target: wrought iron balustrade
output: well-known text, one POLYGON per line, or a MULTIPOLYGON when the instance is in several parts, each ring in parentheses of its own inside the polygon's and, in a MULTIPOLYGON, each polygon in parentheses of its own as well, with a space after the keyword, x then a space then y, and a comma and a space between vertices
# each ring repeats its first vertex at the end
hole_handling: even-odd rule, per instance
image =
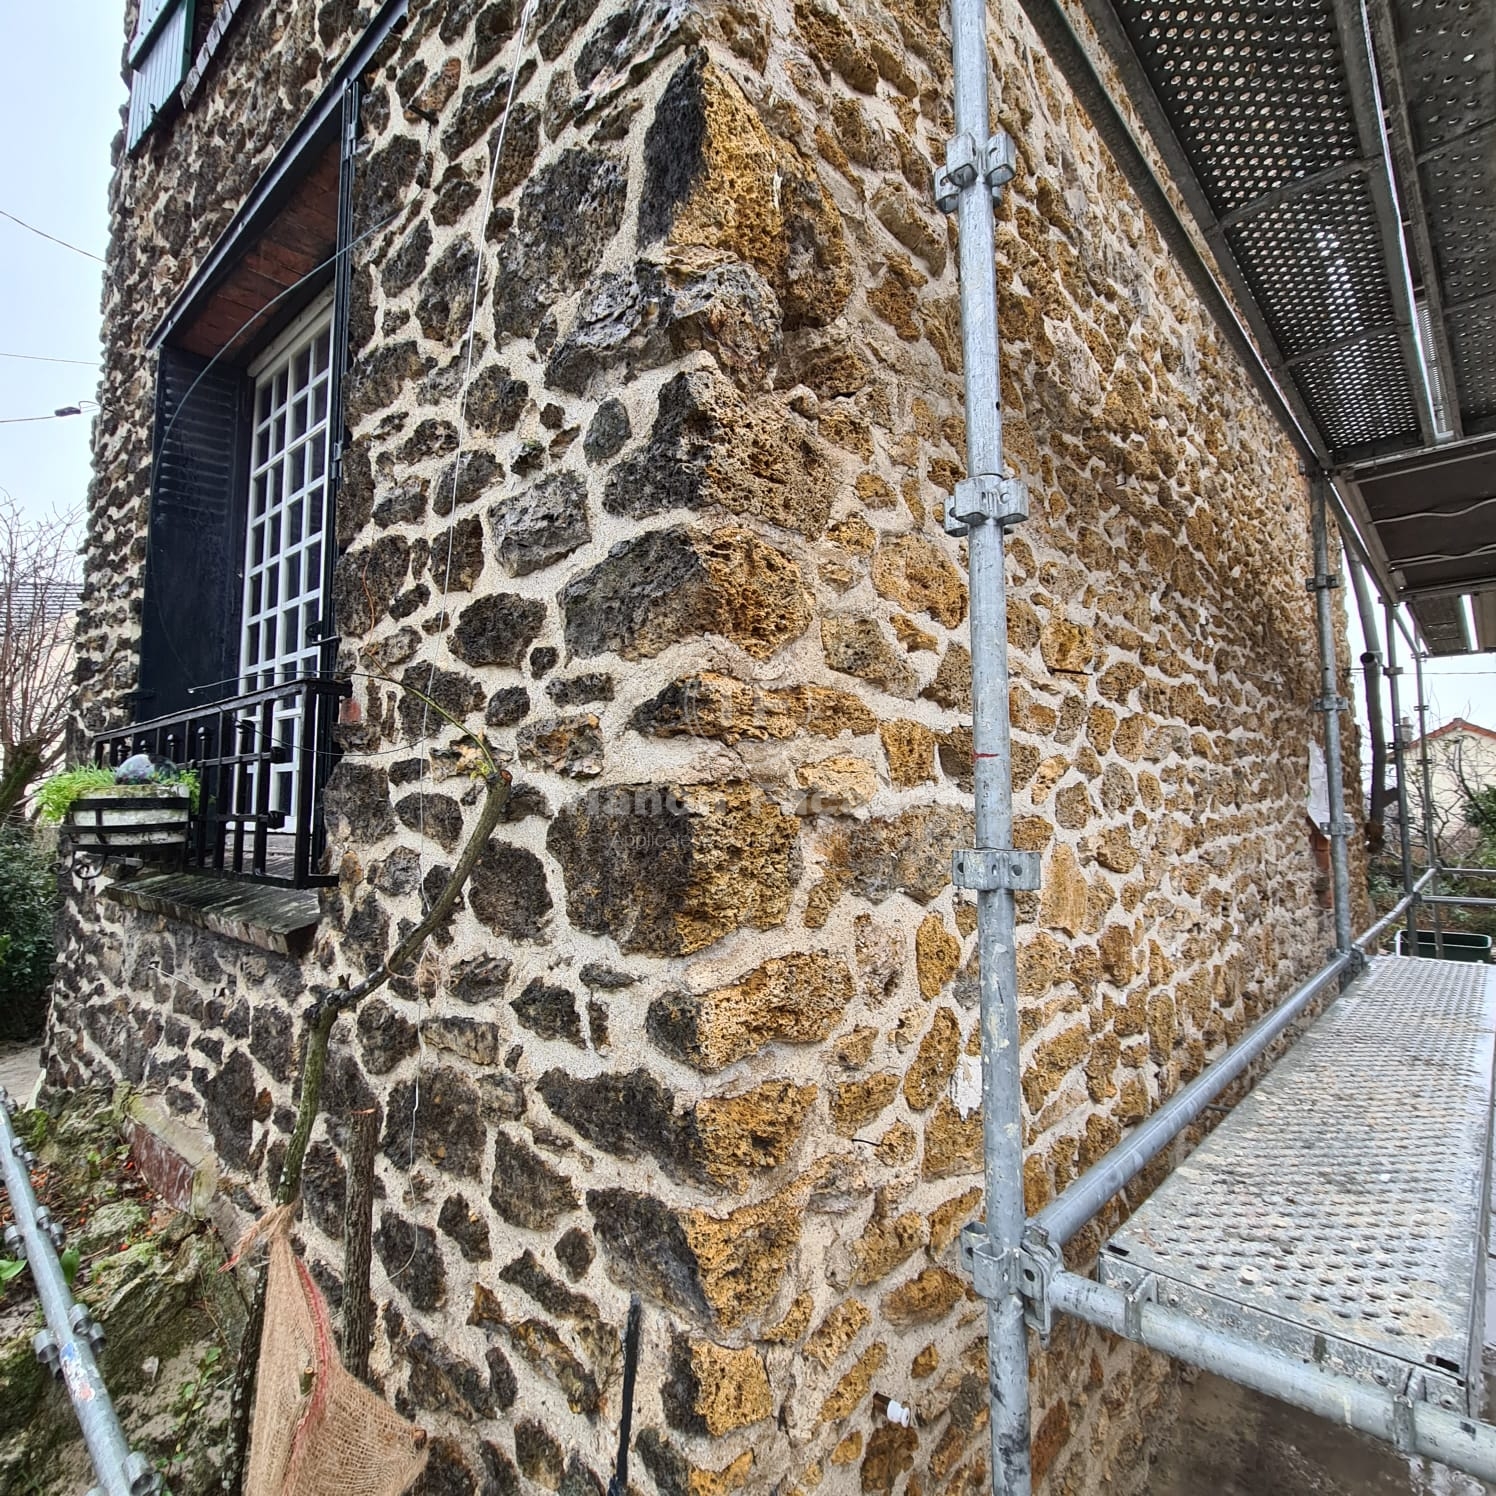
POLYGON ((92 741, 95 763, 113 768, 135 753, 152 753, 197 772, 199 803, 190 820, 183 866, 204 873, 300 888, 332 884, 337 877, 320 871, 325 842, 321 797, 336 755, 332 732, 340 700, 352 693, 348 682, 310 674, 196 708, 96 735, 92 741))

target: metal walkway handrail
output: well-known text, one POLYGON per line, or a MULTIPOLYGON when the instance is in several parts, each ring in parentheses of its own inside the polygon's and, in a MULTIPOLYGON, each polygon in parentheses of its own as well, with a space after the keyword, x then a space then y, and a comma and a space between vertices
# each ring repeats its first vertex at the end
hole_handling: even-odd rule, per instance
POLYGON ((1371 1434, 1407 1453, 1425 1456, 1489 1482, 1496 1482, 1496 1427, 1408 1397, 1400 1391, 1379 1388, 1296 1361, 1245 1340, 1215 1332, 1186 1314, 1063 1270, 1048 1282, 1048 1306, 1246 1387, 1297 1406, 1337 1424, 1371 1434))
POLYGON ((26 1261, 37 1287, 47 1325, 32 1341, 38 1359, 65 1383, 92 1462, 101 1483, 89 1496, 152 1496, 162 1487, 159 1475, 143 1454, 130 1450, 95 1358, 104 1335, 85 1307, 74 1301, 55 1251, 63 1236, 61 1224, 36 1199, 28 1173, 36 1158, 15 1133, 10 1120, 17 1103, 0 1086, 0 1170, 17 1223, 6 1231, 6 1245, 26 1261))
POLYGON ((1028 1234, 1056 1248, 1070 1241, 1098 1210, 1156 1157, 1277 1039, 1327 986, 1357 963, 1357 958, 1348 952, 1339 954, 1270 1013, 1264 1016, 1230 1049, 1156 1111, 1120 1144, 1111 1150, 1029 1221, 1028 1234))

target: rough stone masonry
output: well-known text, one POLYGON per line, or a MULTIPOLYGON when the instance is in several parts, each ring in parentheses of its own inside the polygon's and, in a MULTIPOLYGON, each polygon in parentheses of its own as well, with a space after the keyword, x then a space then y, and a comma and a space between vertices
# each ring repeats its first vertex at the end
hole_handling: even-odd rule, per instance
MULTIPOLYGON (((368 77, 356 191, 357 245, 335 616, 357 684, 327 805, 337 883, 306 961, 275 955, 71 888, 47 1060, 51 1086, 119 1076, 209 1130, 233 1201, 261 1209, 284 1156, 306 988, 377 964, 450 868, 478 802, 458 735, 390 681, 412 682, 500 745, 517 778, 512 817, 485 851, 459 911, 416 969, 339 1028, 326 1118, 309 1155, 301 1241, 335 1299, 349 1110, 380 1107, 374 1368, 387 1396, 436 1435, 425 1492, 601 1492, 615 1453, 627 1295, 646 1305, 633 1483, 660 1496, 986 1490, 984 1318, 958 1262, 957 1233, 982 1210, 973 905, 949 885, 949 851, 970 840, 970 685, 963 547, 942 533, 941 509, 963 469, 954 226, 932 208, 929 175, 950 131, 948 42, 935 0, 542 0, 524 39, 517 0, 417 0, 368 77), (487 160, 518 70, 491 212, 479 218, 487 160), (482 285, 463 442, 464 344, 474 272, 482 285), (910 1429, 886 1420, 889 1397, 914 1406, 910 1429)), ((1304 805, 1315 686, 1306 492, 1291 451, 1011 0, 992 5, 994 100, 1020 160, 997 224, 1007 450, 1034 498, 1009 550, 1018 844, 1043 853, 1043 891, 1019 896, 1029 1207, 1040 1206, 1318 962, 1330 938, 1304 805)), ((244 8, 190 108, 117 165, 76 699, 82 733, 130 720, 149 494, 155 363, 144 340, 364 25, 372 6, 266 0, 244 8)), ((1168 1421, 1172 1383, 1163 1361, 1072 1326, 1034 1359, 1035 1468, 1049 1493, 1145 1489, 1148 1433, 1168 1421)))

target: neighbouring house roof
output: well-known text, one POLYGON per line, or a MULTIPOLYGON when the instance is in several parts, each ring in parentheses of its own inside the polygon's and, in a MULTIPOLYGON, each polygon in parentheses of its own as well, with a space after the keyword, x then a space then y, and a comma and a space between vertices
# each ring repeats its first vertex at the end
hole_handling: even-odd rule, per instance
POLYGON ((1470 722, 1459 716, 1426 734, 1429 742, 1458 733, 1472 733, 1482 737, 1496 741, 1496 731, 1470 722))

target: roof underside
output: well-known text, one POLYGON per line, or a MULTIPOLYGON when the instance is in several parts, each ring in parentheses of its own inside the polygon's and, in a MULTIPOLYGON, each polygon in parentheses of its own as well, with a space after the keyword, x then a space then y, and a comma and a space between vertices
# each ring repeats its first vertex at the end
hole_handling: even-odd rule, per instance
POLYGON ((1376 570, 1408 602, 1434 653, 1496 647, 1496 5, 1482 0, 1081 0, 1133 106, 1155 140, 1313 455, 1340 479, 1376 570))

